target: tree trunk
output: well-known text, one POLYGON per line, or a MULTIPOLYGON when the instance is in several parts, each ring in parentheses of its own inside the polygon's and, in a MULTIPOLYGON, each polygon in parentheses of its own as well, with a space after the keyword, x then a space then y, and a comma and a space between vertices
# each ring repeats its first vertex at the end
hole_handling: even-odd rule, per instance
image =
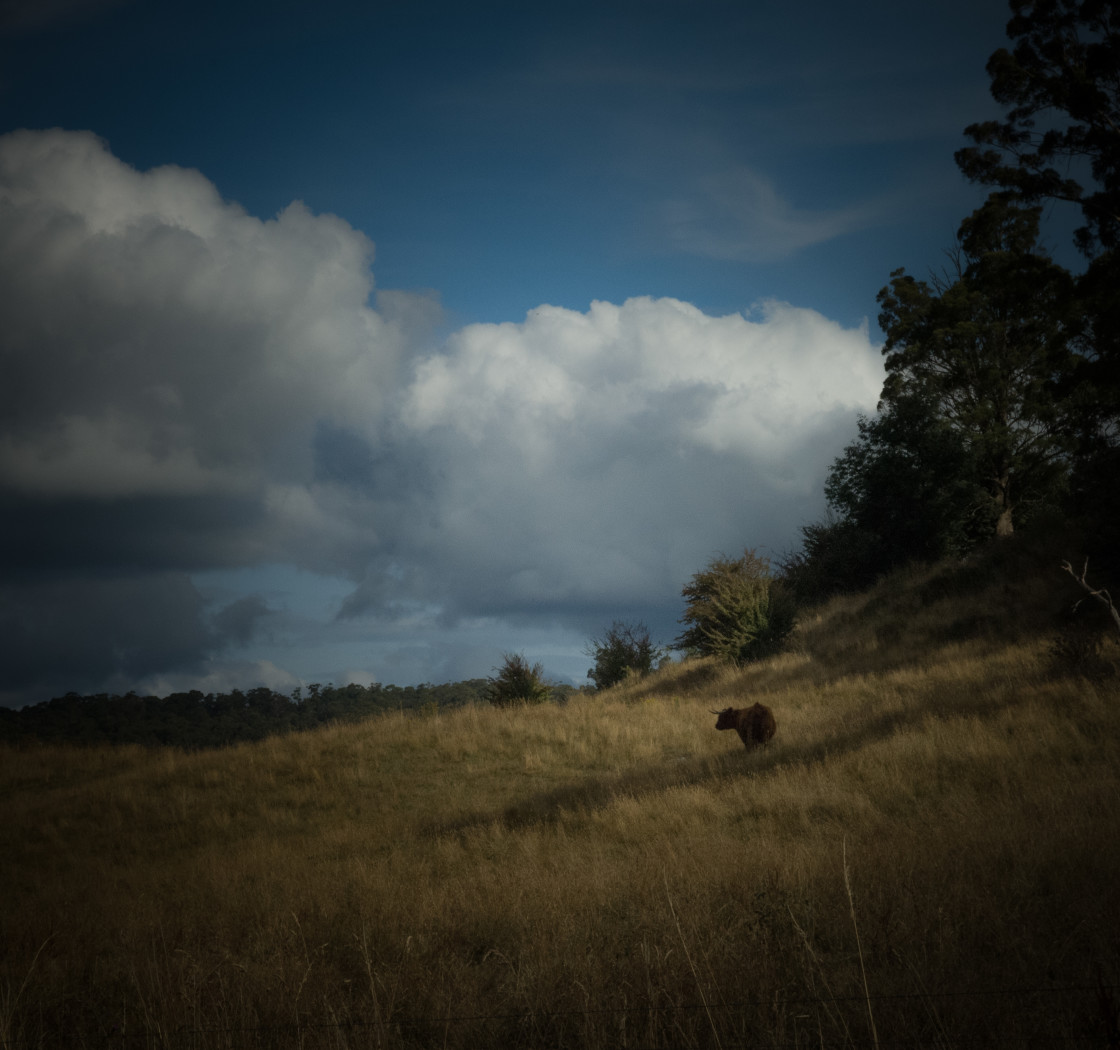
POLYGON ((1014 530, 1013 519, 1013 506, 1010 490, 1010 477, 1006 474, 996 479, 996 499, 999 510, 996 526, 996 538, 1005 538, 1013 535, 1014 530))

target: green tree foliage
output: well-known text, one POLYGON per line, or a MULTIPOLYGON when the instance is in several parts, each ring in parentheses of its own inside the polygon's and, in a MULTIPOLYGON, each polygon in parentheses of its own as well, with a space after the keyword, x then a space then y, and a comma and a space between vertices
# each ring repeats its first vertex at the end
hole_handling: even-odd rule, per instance
POLYGON ((992 531, 990 505, 961 436, 940 419, 931 403, 910 392, 885 405, 875 417, 858 417, 859 436, 831 465, 824 488, 831 512, 828 520, 801 527, 802 548, 782 561, 779 576, 800 604, 822 601, 834 594, 866 589, 884 572, 913 560, 932 561, 947 555, 964 553, 992 531))
POLYGON ((646 624, 615 621, 600 637, 594 638, 586 651, 594 660, 594 666, 586 673, 598 689, 605 689, 622 681, 632 674, 645 675, 651 672, 655 662, 661 654, 661 649, 653 644, 646 624))
POLYGON ((992 502, 997 535, 1010 535, 1021 505, 1052 495, 1068 466, 1071 401, 1064 380, 1073 374, 1077 359, 1072 347, 1075 319, 1071 314, 1074 292, 1072 276, 1037 247, 1039 208, 1021 208, 1006 194, 994 194, 961 225, 954 272, 930 285, 897 269, 889 285, 879 293, 887 374, 882 401, 889 407, 914 396, 931 405, 935 414, 957 435, 992 502))
POLYGON ((871 586, 882 570, 877 555, 877 538, 848 519, 839 519, 832 516, 825 520, 801 526, 801 547, 787 554, 780 562, 778 576, 796 604, 803 606, 821 602, 836 594, 862 590, 871 586))
POLYGON ((522 654, 505 654, 502 665, 488 681, 486 697, 494 706, 509 706, 544 703, 551 698, 552 690, 543 678, 543 667, 539 663, 530 665, 522 654))
POLYGON ((990 534, 1008 535, 1037 509, 1062 505, 1098 536, 1097 559, 1120 546, 1120 489, 1114 483, 1120 460, 1120 6, 1112 0, 1011 0, 1010 47, 995 51, 988 64, 992 94, 1005 111, 1003 119, 973 124, 965 130, 973 144, 955 155, 966 177, 993 190, 986 203, 961 224, 949 271, 922 282, 897 269, 879 296, 888 374, 876 418, 860 420, 860 436, 832 466, 825 490, 834 518, 803 528, 803 547, 782 565, 782 577, 802 601, 869 585, 878 573, 902 562, 962 552, 990 534), (1079 209, 1082 222, 1073 239, 1090 263, 1076 278, 1053 262, 1038 244, 1042 205, 1065 201, 1079 209))
POLYGON ((1013 16, 1006 29, 1013 46, 995 51, 988 64, 992 96, 1005 110, 1005 118, 973 124, 964 132, 975 143, 955 154, 960 169, 973 181, 1007 191, 1028 202, 1065 201, 1080 209, 1082 224, 1074 234, 1075 243, 1090 261, 1087 271, 1078 278, 1078 311, 1082 319, 1082 359, 1066 383, 1078 408, 1077 447, 1074 513, 1107 524, 1115 541, 1120 504, 1115 485, 1100 486, 1095 479, 1113 477, 1120 436, 1120 5, 1111 0, 1011 0, 1013 16))
POLYGON ((1120 6, 1111 0, 1011 0, 1013 17, 1006 28, 1014 49, 1000 48, 987 64, 993 98, 1006 109, 1005 119, 972 124, 964 132, 975 144, 956 153, 958 166, 974 182, 1010 190, 1026 201, 1059 200, 1079 205, 1085 223, 1075 234, 1078 245, 1088 256, 1120 247, 1120 6))
POLYGON ((974 545, 979 533, 990 531, 991 521, 983 516, 984 493, 963 436, 936 413, 934 406, 917 393, 903 390, 873 418, 859 417, 859 436, 831 466, 824 491, 831 509, 873 538, 869 551, 878 565, 878 574, 910 560, 935 560, 951 553, 961 553, 974 545))
POLYGON ((769 560, 748 549, 737 559, 717 557, 701 572, 694 574, 682 592, 687 608, 680 621, 688 626, 675 642, 676 647, 691 653, 716 656, 741 664, 763 658, 779 651, 794 625, 795 613, 792 597, 771 571, 769 560))

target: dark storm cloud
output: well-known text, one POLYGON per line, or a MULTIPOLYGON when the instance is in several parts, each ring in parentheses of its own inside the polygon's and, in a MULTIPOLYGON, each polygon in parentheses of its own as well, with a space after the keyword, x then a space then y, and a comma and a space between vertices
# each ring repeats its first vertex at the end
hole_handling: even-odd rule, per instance
POLYGON ((265 223, 224 201, 201 174, 173 167, 140 174, 117 160, 92 134, 18 132, 0 138, 0 365, 0 566, 6 617, 24 643, 4 667, 6 689, 73 687, 201 664, 222 646, 222 633, 244 642, 259 611, 252 603, 233 607, 209 628, 187 572, 280 560, 343 573, 360 560, 368 540, 339 513, 338 479, 357 462, 336 437, 374 424, 394 383, 403 329, 370 309, 372 243, 334 216, 313 216, 297 203, 265 223))
POLYGON ((121 576, 73 576, 0 585, 0 634, 4 639, 3 679, 0 683, 0 704, 17 706, 70 691, 91 692, 106 689, 127 689, 144 676, 169 669, 202 671, 206 657, 218 647, 218 641, 204 623, 202 598, 187 576, 178 572, 121 576))
POLYGON ((48 29, 69 27, 93 18, 101 13, 127 5, 132 0, 0 0, 0 35, 19 35, 48 29))
POLYGON ((251 595, 231 603, 216 613, 213 619, 214 627, 221 639, 227 644, 246 644, 253 636, 260 620, 271 612, 266 602, 258 595, 251 595))
POLYGON ((173 570, 182 572, 242 564, 253 557, 267 524, 266 510, 259 499, 203 495, 190 497, 140 496, 100 499, 77 496, 34 498, 8 492, 0 496, 0 571, 6 579, 46 578, 69 572, 111 572, 123 567, 135 572, 173 570))

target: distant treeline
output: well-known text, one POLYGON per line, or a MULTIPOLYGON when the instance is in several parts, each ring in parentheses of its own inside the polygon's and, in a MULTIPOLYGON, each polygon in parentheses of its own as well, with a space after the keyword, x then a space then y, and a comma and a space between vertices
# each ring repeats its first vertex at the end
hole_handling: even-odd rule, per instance
POLYGON ((457 707, 486 701, 488 679, 474 679, 455 683, 401 687, 381 684, 340 686, 312 684, 287 696, 264 687, 208 695, 197 690, 172 694, 166 697, 103 694, 84 696, 73 693, 18 710, 0 708, 0 741, 93 744, 134 744, 204 749, 257 740, 276 734, 309 729, 333 722, 351 722, 389 711, 417 712, 457 707))

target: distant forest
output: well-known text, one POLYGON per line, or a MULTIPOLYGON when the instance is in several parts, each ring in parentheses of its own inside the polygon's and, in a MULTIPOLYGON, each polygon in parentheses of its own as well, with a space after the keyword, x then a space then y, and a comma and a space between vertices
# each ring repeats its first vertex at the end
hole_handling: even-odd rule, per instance
MULTIPOLYGON (((456 683, 410 686, 349 684, 342 686, 312 684, 287 696, 264 687, 219 694, 205 694, 197 690, 172 694, 166 697, 103 694, 84 696, 73 693, 18 710, 0 708, 0 741, 12 743, 131 744, 178 747, 191 750, 221 747, 283 733, 310 729, 330 723, 353 722, 379 714, 400 711, 418 714, 488 701, 489 679, 473 679, 456 683)), ((552 686, 554 696, 574 691, 572 686, 552 686)))

